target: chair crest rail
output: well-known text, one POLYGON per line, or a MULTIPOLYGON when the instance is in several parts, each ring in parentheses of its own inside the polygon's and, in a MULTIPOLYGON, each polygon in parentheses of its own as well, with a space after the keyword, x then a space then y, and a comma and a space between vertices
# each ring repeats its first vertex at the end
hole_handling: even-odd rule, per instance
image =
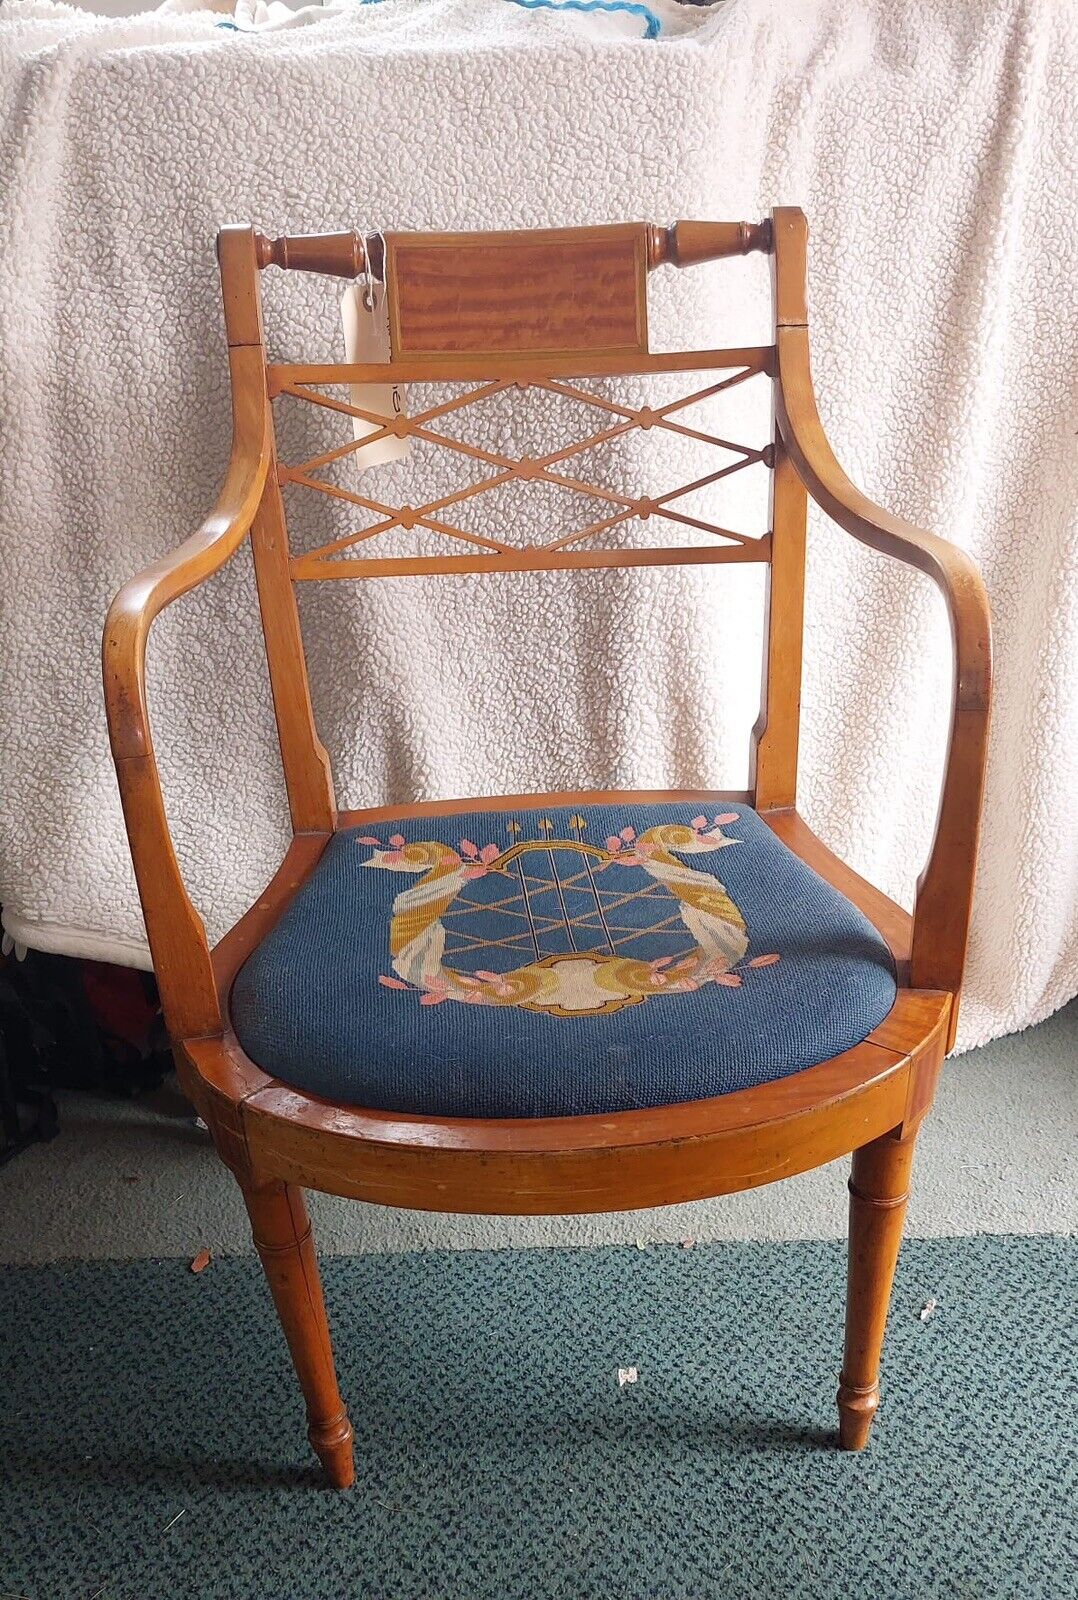
MULTIPOLYGON (((254 234, 256 263, 260 271, 270 266, 353 279, 365 274, 369 260, 371 271, 379 277, 384 269, 384 235, 350 230, 333 233, 271 237, 257 230, 254 234)), ((678 221, 667 227, 652 224, 640 225, 646 244, 646 263, 649 270, 668 263, 681 268, 753 252, 769 252, 772 248, 772 224, 770 218, 757 222, 678 221)), ((557 236, 572 238, 602 229, 546 230, 552 249, 557 249, 557 236)), ((400 236, 420 240, 446 236, 416 234, 400 236)), ((485 234, 470 237, 488 238, 485 234)))

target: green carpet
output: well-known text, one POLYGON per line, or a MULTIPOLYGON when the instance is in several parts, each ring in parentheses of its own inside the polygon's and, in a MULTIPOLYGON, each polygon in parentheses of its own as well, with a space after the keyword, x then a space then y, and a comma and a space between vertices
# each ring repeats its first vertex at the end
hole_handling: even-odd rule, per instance
POLYGON ((489 1600, 920 1599, 1053 1600, 1075 1593, 1078 1468, 1074 1342, 1078 1250, 1072 1240, 984 1237, 910 1241, 903 1251, 887 1349, 884 1403, 868 1453, 846 1456, 833 1447, 845 1252, 832 1243, 365 1256, 330 1260, 324 1271, 341 1377, 356 1427, 360 1481, 344 1496, 323 1489, 304 1435, 301 1406, 266 1290, 253 1260, 222 1260, 196 1278, 179 1261, 10 1269, 0 1273, 0 1595, 39 1600, 489 1600), (636 1365, 640 1380, 619 1390, 616 1368, 636 1365), (918 1314, 929 1296, 940 1304, 927 1323, 918 1314))

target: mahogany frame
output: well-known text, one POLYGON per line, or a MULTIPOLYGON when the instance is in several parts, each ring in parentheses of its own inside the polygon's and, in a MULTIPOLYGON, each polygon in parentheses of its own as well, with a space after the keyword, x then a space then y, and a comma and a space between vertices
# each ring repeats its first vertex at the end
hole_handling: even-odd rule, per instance
MULTIPOLYGON (((486 253, 481 295, 460 301, 457 284, 437 277, 458 251, 481 252, 485 236, 330 235, 268 239, 246 225, 223 228, 218 241, 233 397, 233 452, 217 505, 191 538, 119 590, 104 626, 103 669, 110 738, 155 972, 181 1081, 239 1182, 307 1404, 310 1438, 333 1485, 353 1480, 352 1433, 336 1381, 303 1187, 389 1204, 446 1211, 557 1213, 654 1206, 741 1190, 853 1153, 846 1343, 838 1400, 842 1446, 863 1448, 878 1401, 879 1361, 915 1139, 955 1030, 967 946, 985 768, 991 684, 989 608, 975 564, 959 549, 871 504, 838 466, 819 420, 810 373, 806 301, 807 226, 801 210, 781 207, 759 224, 690 222, 498 236, 499 251, 486 253), (540 303, 525 341, 513 261, 532 262, 538 247, 573 254, 573 284, 626 285, 666 262, 681 267, 754 250, 771 255, 774 293, 774 345, 746 351, 696 353, 699 366, 748 357, 774 379, 770 531, 756 558, 768 563, 768 603, 761 714, 753 733, 750 789, 737 795, 669 790, 619 799, 750 802, 787 846, 864 910, 893 950, 901 984, 893 1011, 859 1046, 802 1073, 712 1100, 604 1116, 502 1121, 407 1116, 331 1105, 274 1080, 243 1054, 228 1019, 234 974, 307 878, 334 832, 361 823, 530 804, 581 805, 615 796, 578 792, 338 812, 328 757, 315 728, 293 586, 305 573, 289 554, 272 421, 272 396, 290 382, 361 381, 367 369, 275 367, 265 357, 258 275, 270 265, 355 278, 389 260, 397 378, 472 378, 497 369, 526 381, 554 370, 576 375, 675 369, 688 358, 648 356, 642 295, 623 318, 601 292, 567 291, 556 271, 558 343, 552 343, 540 303), (927 574, 942 592, 951 624, 955 665, 951 723, 938 822, 912 917, 851 871, 812 834, 796 811, 807 496, 856 539, 927 574), (217 571, 250 535, 293 832, 292 846, 264 894, 213 951, 181 875, 165 814, 146 701, 146 653, 151 623, 164 607, 217 571), (431 278, 397 293, 411 261, 431 278)), ((647 551, 609 551, 589 562, 557 549, 519 566, 624 565, 663 557, 647 551)), ((414 571, 481 571, 507 567, 499 555, 423 558, 414 571)), ((716 559, 714 551, 695 549, 674 559, 716 559)))

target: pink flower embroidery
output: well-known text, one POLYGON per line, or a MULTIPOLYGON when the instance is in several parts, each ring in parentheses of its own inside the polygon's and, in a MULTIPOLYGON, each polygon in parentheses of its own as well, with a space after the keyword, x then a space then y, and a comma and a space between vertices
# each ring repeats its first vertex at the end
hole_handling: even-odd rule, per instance
MULTIPOLYGON (((712 820, 714 825, 719 826, 733 823, 739 820, 739 814, 735 812, 727 812, 716 815, 712 820)), ((696 832, 700 833, 708 827, 708 817, 701 815, 692 819, 691 825, 696 832)))
MULTIPOLYGON (((628 848, 637 837, 634 829, 627 827, 621 830, 620 835, 612 835, 606 839, 606 848, 609 856, 617 856, 619 864, 629 866, 643 866, 647 858, 653 854, 658 847, 652 842, 638 842, 634 848, 628 848)), ((600 864, 604 866, 610 865, 609 860, 600 864)))
POLYGON ((355 842, 360 845, 380 847, 380 840, 376 837, 367 835, 358 837, 355 842))
POLYGON ((460 843, 460 857, 468 863, 464 868, 463 877, 467 880, 475 879, 483 876, 500 854, 499 847, 491 842, 479 849, 471 840, 462 839, 460 843))
POLYGON ((748 964, 750 968, 762 968, 771 966, 777 963, 782 958, 777 954, 768 954, 751 959, 748 964))
POLYGON ((397 990, 407 990, 409 985, 395 977, 384 975, 379 975, 378 982, 386 988, 397 990))
POLYGON ((740 987, 742 983, 741 977, 734 972, 726 969, 720 958, 715 958, 708 962, 701 975, 705 981, 709 979, 719 985, 729 987, 740 987))

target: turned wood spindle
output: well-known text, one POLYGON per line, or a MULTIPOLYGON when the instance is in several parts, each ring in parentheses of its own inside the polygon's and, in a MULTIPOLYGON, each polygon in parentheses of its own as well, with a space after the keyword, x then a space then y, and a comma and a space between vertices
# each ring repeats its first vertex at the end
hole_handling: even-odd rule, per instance
POLYGON ((353 1430, 338 1387, 315 1247, 302 1189, 276 1180, 265 1184, 243 1186, 254 1239, 307 1405, 308 1437, 333 1488, 347 1488, 354 1482, 353 1430))
POLYGON ((915 1134, 902 1138, 889 1133, 854 1152, 850 1179, 848 1275, 844 1357, 837 1400, 840 1414, 840 1442, 843 1449, 858 1451, 865 1447, 879 1402, 880 1359, 904 1222, 915 1134))
POLYGON ((255 235, 256 260, 260 270, 272 265, 283 269, 304 271, 345 278, 357 278, 365 273, 368 248, 372 273, 380 279, 383 269, 384 253, 382 236, 378 233, 366 236, 356 231, 335 233, 283 236, 272 239, 261 233, 255 235))

